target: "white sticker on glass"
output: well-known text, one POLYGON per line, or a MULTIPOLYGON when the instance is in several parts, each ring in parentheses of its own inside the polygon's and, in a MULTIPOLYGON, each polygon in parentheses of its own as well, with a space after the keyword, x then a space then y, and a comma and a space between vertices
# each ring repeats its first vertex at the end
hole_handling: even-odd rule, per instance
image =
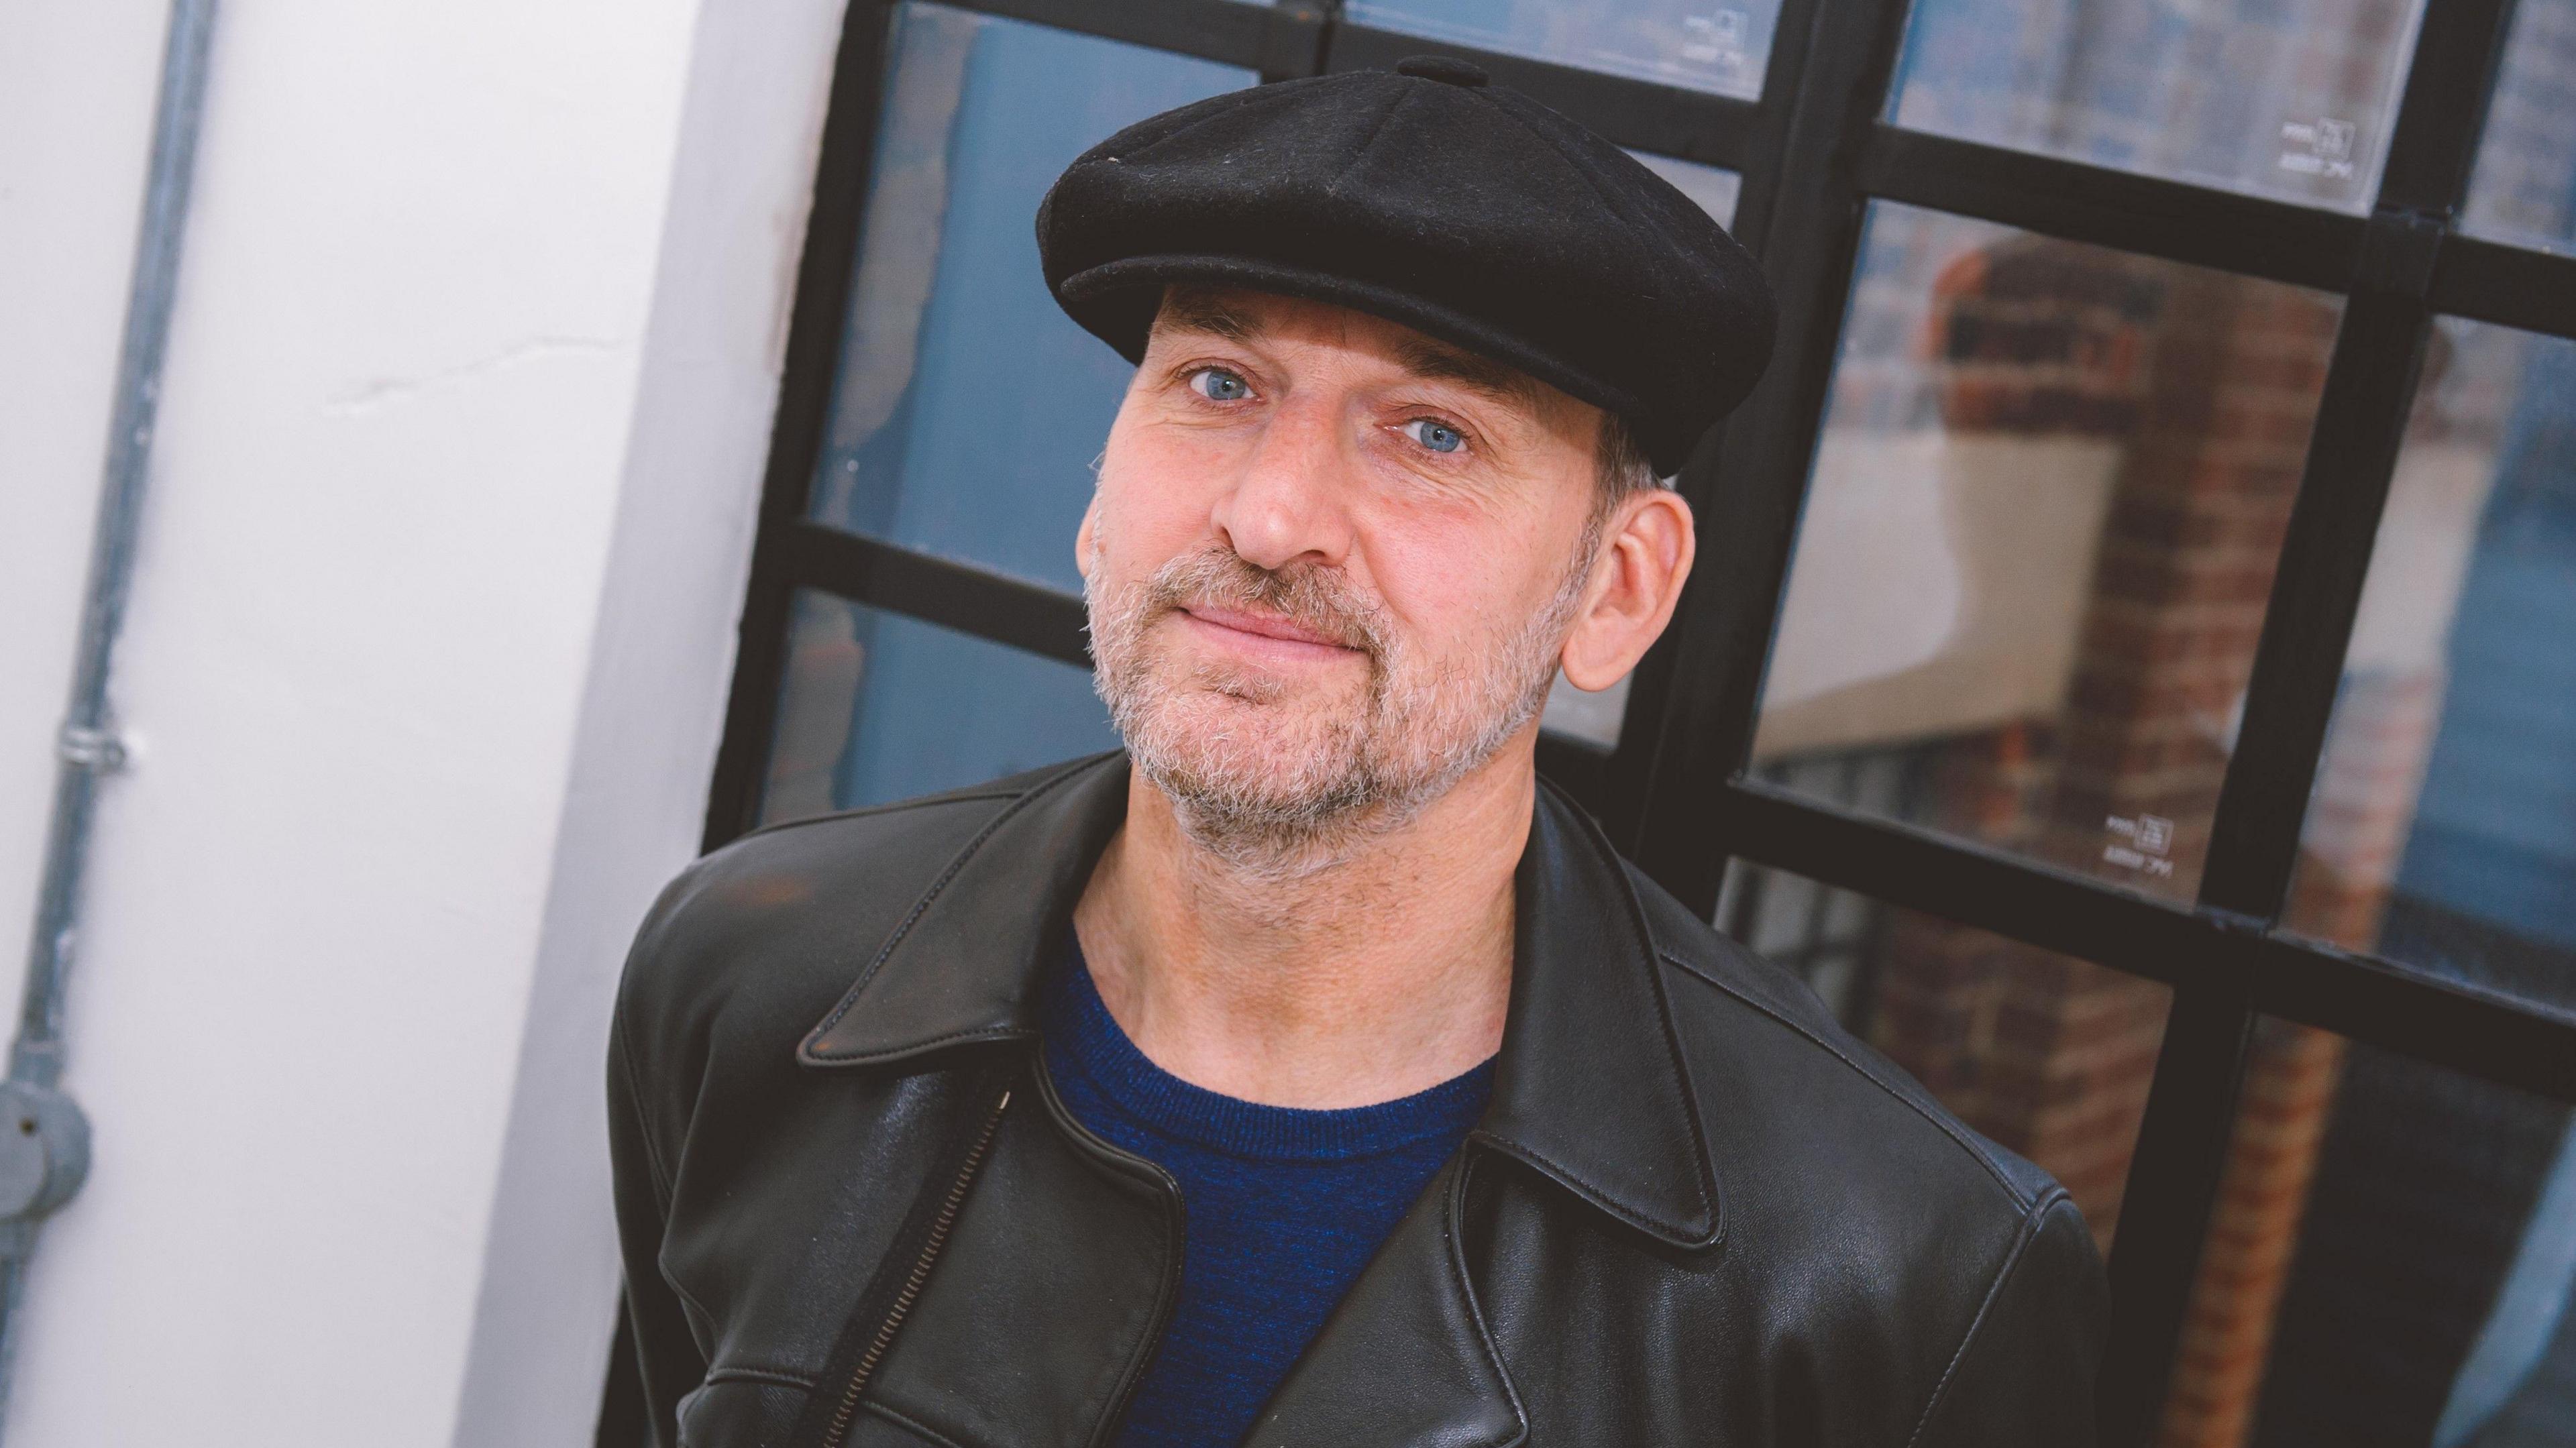
POLYGON ((1709 15, 1684 16, 1685 38, 1680 52, 1683 59, 1696 64, 1715 66, 1731 70, 1741 68, 1747 60, 1745 45, 1747 17, 1742 10, 1722 7, 1709 15))
POLYGON ((2350 121, 2322 117, 2312 120, 2283 121, 2280 134, 2282 148, 2277 165, 2284 170, 2331 180, 2352 180, 2356 170, 2352 157, 2357 125, 2350 121))
POLYGON ((2169 818, 2144 813, 2131 817, 2111 816, 2106 819, 2106 828, 2115 839, 2104 847, 2102 858, 2107 862, 2158 877, 2169 877, 2174 869, 2169 854, 2172 842, 2173 821, 2169 818))

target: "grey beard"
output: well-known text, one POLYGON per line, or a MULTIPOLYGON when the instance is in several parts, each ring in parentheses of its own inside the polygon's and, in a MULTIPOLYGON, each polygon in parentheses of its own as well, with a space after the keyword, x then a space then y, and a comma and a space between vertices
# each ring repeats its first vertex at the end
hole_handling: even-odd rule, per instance
POLYGON ((1329 578, 1268 575, 1228 553, 1175 559, 1149 580, 1110 593, 1085 585, 1096 685, 1138 771, 1168 799, 1187 837, 1240 876, 1274 880, 1306 878, 1349 858, 1363 841, 1404 827, 1502 748, 1542 707, 1601 540, 1596 519, 1553 598, 1514 630, 1466 656, 1482 665, 1417 667, 1372 609, 1348 599, 1329 578), (1370 674, 1358 709, 1328 722, 1283 769, 1222 754, 1223 739, 1176 715, 1185 690, 1211 690, 1260 705, 1265 690, 1253 683, 1204 671, 1178 684, 1155 674, 1144 635, 1159 618, 1190 600, 1264 604, 1308 623, 1330 622, 1370 656, 1370 674))

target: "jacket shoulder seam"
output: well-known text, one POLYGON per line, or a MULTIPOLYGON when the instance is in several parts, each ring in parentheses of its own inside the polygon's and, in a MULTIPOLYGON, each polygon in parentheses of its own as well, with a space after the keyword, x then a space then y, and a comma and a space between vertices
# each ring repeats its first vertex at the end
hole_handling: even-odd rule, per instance
POLYGON ((2062 1187, 2043 1196, 2026 1212, 2015 1242, 1996 1272, 1976 1312, 1930 1394, 1906 1443, 1906 1448, 1919 1448, 1977 1337, 1990 1318, 2002 1292, 2039 1237, 2049 1213, 2070 1198, 2062 1187))
POLYGON ((1944 1133, 2002 1187, 2010 1201, 2026 1212, 2033 1210, 2033 1198, 2006 1174, 1987 1151, 1955 1124, 1886 1080, 1881 1074, 1816 1031, 1723 982, 1714 975, 1664 949, 1657 950, 1660 959, 1798 1034, 1944 1133))

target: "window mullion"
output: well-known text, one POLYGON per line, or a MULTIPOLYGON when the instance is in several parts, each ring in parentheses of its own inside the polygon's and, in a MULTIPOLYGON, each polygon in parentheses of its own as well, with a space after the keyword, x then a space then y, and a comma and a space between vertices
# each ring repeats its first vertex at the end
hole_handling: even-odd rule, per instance
POLYGON ((1786 98, 1785 132, 1775 169, 1747 182, 1755 214, 1765 222, 1759 247, 1781 307, 1778 343, 1767 375, 1716 444, 1715 465, 1685 472, 1683 488, 1701 518, 1702 553, 1669 638, 1639 684, 1661 707, 1623 740, 1625 811, 1609 822, 1641 866, 1698 912, 1713 910, 1724 859, 1716 844, 1726 785, 1748 756, 1765 649, 1775 620, 1834 360, 1864 214, 1856 162, 1861 142, 1881 109, 1905 15, 1898 0, 1819 0, 1808 23, 1808 49, 1796 94, 1786 98))
POLYGON ((794 591, 783 566, 784 532, 804 515, 827 418, 864 212, 895 5, 892 0, 851 0, 843 21, 817 163, 815 188, 796 280, 779 400, 773 420, 746 604, 738 628, 736 663, 702 837, 702 848, 712 849, 745 832, 756 818, 785 665, 794 591))

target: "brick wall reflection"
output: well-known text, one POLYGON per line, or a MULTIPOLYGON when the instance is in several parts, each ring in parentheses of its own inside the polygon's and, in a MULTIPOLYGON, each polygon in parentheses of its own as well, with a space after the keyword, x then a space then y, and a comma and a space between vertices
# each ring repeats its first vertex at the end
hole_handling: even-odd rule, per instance
MULTIPOLYGON (((2171 820, 2163 851, 2177 885, 2197 879, 2339 315, 2332 298, 2042 238, 2015 236, 1946 261, 1930 279, 1934 303, 1920 347, 1941 425, 1954 434, 2092 437, 2118 444, 2120 457, 2065 707, 2060 716, 1952 741, 1932 774, 1929 812, 1949 827, 2080 871, 2097 872, 2113 818, 2171 820)), ((1889 940, 1872 1027, 1876 1042, 1985 1133, 2044 1164, 2067 1183, 2107 1246, 2160 1041, 2165 995, 2156 985, 1964 928, 1907 916, 1889 940)), ((2335 1079, 2333 1041, 2284 1027, 2266 1034, 2254 1055, 2221 1217, 2183 1347, 2165 1444, 2241 1444, 2257 1403, 2273 1311, 2287 1277, 2335 1079)), ((2356 830, 2386 837, 2366 877, 2336 880, 2334 910, 2373 918, 2384 896, 2409 797, 2376 789, 2355 792, 2356 830)), ((2369 769, 2421 769, 2431 693, 2396 689, 2369 769)))
POLYGON ((2246 1441, 2255 1419, 2281 1298, 2290 1274, 2343 1057, 2342 1041, 2327 1033, 2265 1019, 2256 1035, 2214 1216, 2180 1343, 2163 1423, 2156 1441, 2164 1448, 2235 1448, 2246 1441))
MULTIPOLYGON (((2290 1275, 2346 1052, 2339 1036, 2266 1018, 2254 1036, 2236 1128, 2177 1357, 2176 1370, 2159 1437, 2160 1448, 2238 1448, 2253 1428, 2284 1289, 2290 1275)), ((2437 721, 2439 678, 2430 673, 2361 678, 2348 685, 2321 768, 2314 808, 2337 839, 2336 868, 2319 868, 2314 856, 2300 873, 2289 917, 2326 938, 2366 944, 2378 937, 2437 721)))

